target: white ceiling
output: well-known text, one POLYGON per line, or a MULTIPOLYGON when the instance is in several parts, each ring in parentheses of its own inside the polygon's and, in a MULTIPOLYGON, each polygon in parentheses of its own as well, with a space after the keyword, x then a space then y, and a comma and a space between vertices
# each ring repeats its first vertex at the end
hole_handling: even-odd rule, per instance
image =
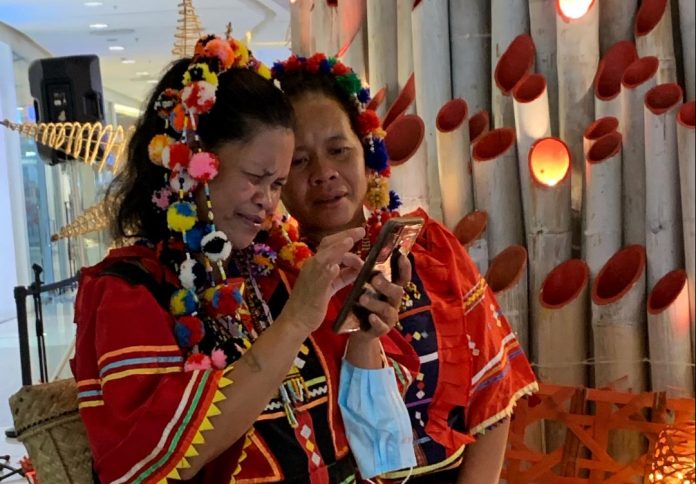
MULTIPOLYGON (((0 20, 23 32, 56 56, 95 54, 99 56, 103 82, 106 87, 130 97, 137 103, 142 101, 152 86, 147 81, 158 77, 162 70, 173 58, 171 53, 178 16, 178 0, 102 0, 101 6, 85 6, 86 0, 0 0, 0 20), (90 29, 90 24, 105 23, 109 27, 102 30, 90 29), (124 51, 116 52, 108 50, 111 45, 124 46, 124 51), (125 59, 135 60, 132 64, 121 63, 125 59)), ((234 37, 244 38, 247 32, 251 32, 251 48, 257 57, 268 64, 289 54, 289 0, 192 0, 206 32, 224 34, 227 23, 232 22, 234 37)))

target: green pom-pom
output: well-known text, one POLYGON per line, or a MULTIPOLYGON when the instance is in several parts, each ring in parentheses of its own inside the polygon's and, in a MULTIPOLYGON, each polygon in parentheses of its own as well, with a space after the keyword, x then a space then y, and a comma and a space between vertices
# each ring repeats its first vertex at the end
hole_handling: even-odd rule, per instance
POLYGON ((355 95, 359 92, 362 87, 361 82, 358 76, 355 73, 351 72, 350 73, 340 76, 336 79, 338 83, 341 87, 343 89, 351 95, 355 95))

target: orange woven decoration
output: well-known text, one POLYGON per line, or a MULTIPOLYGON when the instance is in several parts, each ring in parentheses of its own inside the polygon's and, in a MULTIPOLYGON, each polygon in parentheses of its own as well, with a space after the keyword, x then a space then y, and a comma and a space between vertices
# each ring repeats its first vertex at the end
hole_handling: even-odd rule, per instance
POLYGON ((695 422, 691 421, 670 426, 661 431, 655 444, 648 468, 648 479, 650 483, 681 484, 692 484, 696 483, 694 454, 695 438, 695 422))

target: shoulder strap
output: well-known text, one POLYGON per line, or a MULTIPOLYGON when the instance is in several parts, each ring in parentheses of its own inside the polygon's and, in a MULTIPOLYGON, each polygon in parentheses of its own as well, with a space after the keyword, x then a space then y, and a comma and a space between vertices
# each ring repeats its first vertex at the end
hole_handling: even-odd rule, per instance
POLYGON ((169 312, 169 302, 172 294, 176 288, 172 285, 164 281, 157 281, 152 274, 134 260, 120 260, 112 264, 100 271, 99 275, 107 275, 119 277, 133 286, 140 285, 144 286, 155 298, 161 307, 169 312))

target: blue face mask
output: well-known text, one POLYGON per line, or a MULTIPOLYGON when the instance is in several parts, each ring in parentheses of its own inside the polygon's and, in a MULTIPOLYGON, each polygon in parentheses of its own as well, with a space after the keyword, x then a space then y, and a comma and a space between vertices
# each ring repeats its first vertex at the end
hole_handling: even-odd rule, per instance
POLYGON ((411 425, 407 410, 397 387, 393 368, 373 369, 363 369, 355 367, 343 359, 341 370, 338 400, 346 431, 347 438, 363 479, 368 479, 389 472, 407 468, 413 468, 416 464, 411 425))

